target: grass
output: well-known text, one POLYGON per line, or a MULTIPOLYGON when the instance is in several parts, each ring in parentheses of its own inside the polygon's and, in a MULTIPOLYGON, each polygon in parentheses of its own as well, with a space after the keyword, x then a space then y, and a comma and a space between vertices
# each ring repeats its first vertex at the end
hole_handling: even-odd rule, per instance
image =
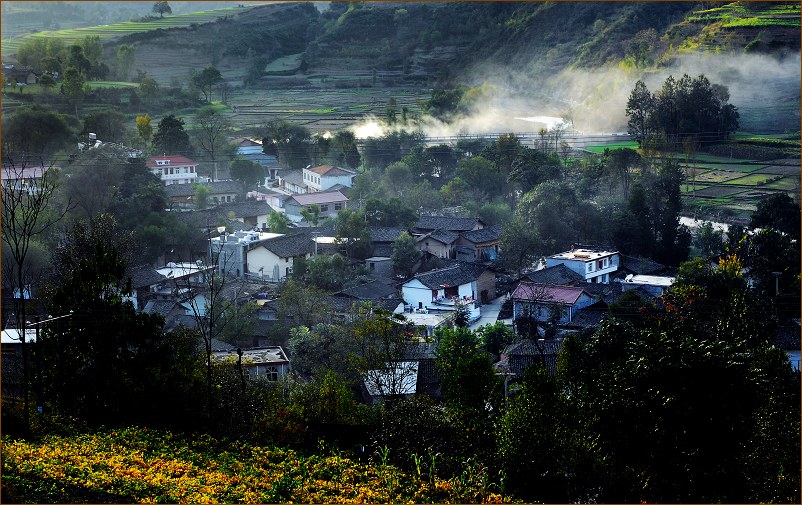
POLYGON ((301 53, 282 57, 274 60, 265 66, 264 72, 283 72, 291 70, 295 70, 299 68, 301 61, 301 53))
POLYGON ((753 186, 757 186, 765 184, 776 177, 771 175, 763 174, 753 174, 742 177, 728 180, 721 184, 734 185, 753 186))
POLYGON ((114 81, 90 81, 88 83, 90 87, 94 89, 101 88, 134 88, 138 87, 137 83, 114 81))
POLYGON ((630 149, 638 149, 638 144, 634 141, 624 141, 620 142, 616 142, 605 144, 589 146, 586 146, 585 149, 590 152, 598 154, 602 154, 606 149, 612 150, 629 148, 630 149))
POLYGON ((234 15, 250 10, 252 7, 232 7, 172 16, 168 16, 164 18, 146 22, 136 22, 130 21, 101 26, 50 31, 44 31, 13 39, 3 39, 1 49, 4 54, 14 54, 22 42, 36 38, 56 38, 61 39, 68 44, 81 40, 85 37, 97 35, 102 40, 113 39, 126 35, 160 29, 187 27, 193 24, 202 24, 215 21, 219 16, 234 15))

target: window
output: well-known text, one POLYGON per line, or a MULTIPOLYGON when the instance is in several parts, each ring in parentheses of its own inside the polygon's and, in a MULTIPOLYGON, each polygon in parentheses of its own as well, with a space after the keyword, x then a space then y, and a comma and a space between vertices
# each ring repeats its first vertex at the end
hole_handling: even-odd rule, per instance
POLYGON ((609 258, 605 258, 603 263, 605 268, 609 266, 609 258))
POLYGON ((597 264, 597 268, 600 269, 602 269, 603 265, 603 261, 602 260, 598 260, 597 264))
POLYGON ((588 272, 592 272, 593 270, 593 263, 588 263, 587 266, 587 270, 588 272))
POLYGON ((335 203, 334 208, 335 211, 338 211, 342 209, 342 204, 340 203, 335 203))
POLYGON ((329 205, 325 204, 321 204, 320 207, 320 211, 323 212, 328 212, 329 208, 329 205))
POLYGON ((278 381, 279 375, 278 368, 274 366, 267 366, 263 367, 257 367, 257 374, 261 375, 262 379, 272 382, 278 381))

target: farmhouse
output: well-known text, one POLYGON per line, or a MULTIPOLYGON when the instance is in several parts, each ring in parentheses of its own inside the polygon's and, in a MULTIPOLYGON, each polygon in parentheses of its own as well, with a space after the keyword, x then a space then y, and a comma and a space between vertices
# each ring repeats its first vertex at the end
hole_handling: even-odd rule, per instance
POLYGON ((512 295, 513 305, 513 318, 527 317, 544 323, 554 317, 562 324, 570 323, 579 310, 592 304, 596 301, 587 291, 580 287, 566 286, 554 286, 525 282, 521 282, 512 295))
POLYGON ((311 191, 324 191, 329 189, 338 184, 350 188, 353 184, 353 180, 356 175, 356 172, 339 167, 328 165, 321 165, 311 168, 304 168, 302 172, 303 176, 303 181, 311 191))
POLYGON ((559 264, 563 264, 570 269, 583 276, 586 281, 596 283, 609 283, 612 275, 617 271, 619 263, 619 253, 616 251, 608 251, 583 248, 573 249, 572 250, 549 256, 546 260, 547 267, 555 266, 559 264))
POLYGON ((197 178, 197 169, 198 163, 190 159, 180 155, 165 155, 161 156, 152 156, 147 159, 146 165, 151 172, 159 177, 163 184, 167 185, 178 184, 190 184, 196 182, 197 178))
POLYGON ((327 192, 319 192, 294 195, 285 199, 284 203, 286 215, 293 222, 301 222, 303 218, 300 211, 304 208, 307 208, 313 205, 317 205, 320 210, 320 220, 330 216, 336 216, 339 211, 347 207, 348 198, 343 195, 340 191, 329 191, 327 192))

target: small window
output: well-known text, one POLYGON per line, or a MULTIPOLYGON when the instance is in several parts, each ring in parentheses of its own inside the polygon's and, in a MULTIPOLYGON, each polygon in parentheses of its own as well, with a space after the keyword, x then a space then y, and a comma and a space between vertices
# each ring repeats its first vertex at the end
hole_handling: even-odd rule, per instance
POLYGON ((327 212, 329 209, 329 205, 320 205, 320 211, 323 212, 327 212))
POLYGON ((342 209, 342 204, 340 203, 335 203, 334 207, 335 211, 338 211, 342 209))
POLYGON ((605 258, 604 261, 604 266, 605 268, 609 266, 609 258, 605 258))
POLYGON ((600 269, 603 267, 603 262, 602 260, 598 260, 597 264, 597 268, 600 269))
POLYGON ((593 265, 592 263, 588 263, 587 266, 587 270, 588 272, 592 272, 593 270, 593 265))

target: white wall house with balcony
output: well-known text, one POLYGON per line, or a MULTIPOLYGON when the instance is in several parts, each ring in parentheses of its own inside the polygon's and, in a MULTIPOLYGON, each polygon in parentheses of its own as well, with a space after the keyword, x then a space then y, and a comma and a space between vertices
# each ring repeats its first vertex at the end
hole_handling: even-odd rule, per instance
POLYGON ((302 173, 303 177, 303 181, 311 191, 325 191, 337 185, 341 185, 345 187, 352 187, 354 177, 356 176, 356 172, 344 168, 328 165, 322 165, 314 167, 304 168, 302 173))
POLYGON ((152 156, 147 159, 147 167, 154 175, 158 176, 165 186, 175 184, 191 184, 197 182, 198 175, 197 170, 198 163, 190 159, 180 155, 165 155, 161 156, 152 156))
POLYGON ((605 284, 609 283, 612 277, 617 270, 620 263, 620 259, 618 251, 608 251, 579 248, 553 255, 546 258, 546 266, 550 267, 562 264, 573 271, 583 276, 586 282, 601 283, 605 284))

